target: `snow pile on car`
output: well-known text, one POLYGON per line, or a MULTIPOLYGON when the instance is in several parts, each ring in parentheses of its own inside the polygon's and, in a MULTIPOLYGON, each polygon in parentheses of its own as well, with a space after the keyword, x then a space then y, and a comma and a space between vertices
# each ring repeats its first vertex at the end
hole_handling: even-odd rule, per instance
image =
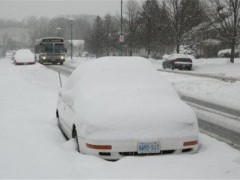
POLYGON ((196 134, 197 130, 196 119, 195 115, 191 109, 184 103, 180 99, 169 83, 160 75, 149 61, 143 58, 137 57, 105 57, 86 63, 81 64, 72 74, 68 82, 62 91, 63 98, 71 104, 76 113, 76 117, 82 129, 79 135, 83 137, 88 135, 92 139, 110 139, 119 140, 132 138, 136 138, 144 140, 152 139, 158 137, 168 138, 196 134))
POLYGON ((22 50, 17 50, 15 56, 15 60, 18 62, 33 62, 35 61, 34 54, 28 49, 20 49, 22 50))

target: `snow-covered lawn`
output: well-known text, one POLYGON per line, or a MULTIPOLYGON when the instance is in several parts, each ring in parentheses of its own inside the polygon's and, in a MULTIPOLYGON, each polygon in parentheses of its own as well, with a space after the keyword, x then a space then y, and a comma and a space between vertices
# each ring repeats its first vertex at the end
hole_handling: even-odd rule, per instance
MULTIPOLYGON (((160 72, 167 80, 171 82, 178 93, 193 97, 213 103, 218 104, 240 110, 240 81, 232 82, 226 82, 218 80, 207 78, 202 78, 193 76, 185 75, 174 74, 170 73, 160 72)), ((189 71, 192 73, 198 73, 212 75, 217 75, 223 77, 233 77, 240 78, 240 58, 235 59, 235 63, 233 64, 229 62, 229 59, 223 58, 217 58, 215 59, 197 59, 193 60, 193 71, 189 71)), ((157 68, 162 69, 161 65, 162 61, 156 61, 152 60, 153 63, 157 68)), ((173 71, 179 71, 178 69, 173 71)))
MULTIPOLYGON (((111 162, 100 159, 96 157, 84 155, 77 153, 74 139, 66 141, 58 128, 55 114, 57 91, 59 87, 58 76, 56 72, 54 72, 39 64, 24 66, 14 66, 11 61, 6 59, 0 59, 0 178, 236 178, 240 178, 240 152, 221 142, 200 133, 201 147, 199 153, 187 155, 173 155, 142 157, 127 157, 115 162, 111 162)), ((64 83, 67 78, 63 78, 64 83)))

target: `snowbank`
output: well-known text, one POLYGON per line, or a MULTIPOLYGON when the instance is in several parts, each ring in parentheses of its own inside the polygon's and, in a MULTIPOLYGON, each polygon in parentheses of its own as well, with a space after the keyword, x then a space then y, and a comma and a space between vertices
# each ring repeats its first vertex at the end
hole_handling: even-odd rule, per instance
MULTIPOLYGON (((225 50, 221 50, 218 52, 218 56, 221 57, 230 57, 231 55, 231 49, 223 49, 225 50)), ((237 50, 235 50, 235 57, 239 57, 239 51, 237 50)))

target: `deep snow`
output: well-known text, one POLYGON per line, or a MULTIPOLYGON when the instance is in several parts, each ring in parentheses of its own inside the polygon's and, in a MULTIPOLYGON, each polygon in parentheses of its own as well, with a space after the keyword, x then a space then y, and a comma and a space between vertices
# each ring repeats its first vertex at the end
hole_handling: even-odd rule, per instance
MULTIPOLYGON (((58 128, 55 113, 57 92, 59 88, 58 75, 54 72, 39 64, 24 66, 14 66, 11 61, 6 59, 0 59, 0 178, 240 178, 240 153, 226 144, 218 141, 205 135, 200 134, 201 147, 199 153, 188 155, 173 155, 142 157, 127 157, 115 162, 111 162, 100 159, 96 157, 84 155, 77 153, 74 140, 66 141, 58 128)), ((63 83, 66 81, 63 76, 63 83)))

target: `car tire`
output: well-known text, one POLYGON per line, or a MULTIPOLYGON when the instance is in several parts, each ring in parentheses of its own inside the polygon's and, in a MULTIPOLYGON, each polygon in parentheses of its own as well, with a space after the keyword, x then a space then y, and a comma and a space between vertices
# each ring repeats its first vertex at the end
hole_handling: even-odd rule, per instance
POLYGON ((76 139, 77 147, 77 151, 80 152, 80 150, 78 138, 77 131, 75 125, 73 126, 72 137, 76 139))
POLYGON ((59 119, 59 114, 57 108, 56 111, 56 118, 59 119))
POLYGON ((60 62, 60 65, 63 65, 63 62, 60 62))
POLYGON ((163 69, 166 69, 166 66, 164 65, 162 65, 163 69))
POLYGON ((171 65, 171 66, 172 71, 173 70, 175 69, 174 64, 171 65))

